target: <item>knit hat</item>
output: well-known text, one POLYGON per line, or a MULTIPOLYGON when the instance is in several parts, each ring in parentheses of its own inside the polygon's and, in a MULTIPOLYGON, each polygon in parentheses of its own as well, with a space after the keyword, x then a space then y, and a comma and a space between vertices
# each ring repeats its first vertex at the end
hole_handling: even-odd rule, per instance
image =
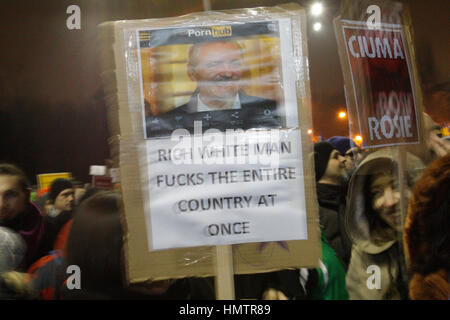
POLYGON ((49 195, 48 199, 52 201, 53 202, 56 198, 62 191, 66 189, 73 188, 72 184, 69 180, 61 178, 57 178, 59 179, 54 180, 51 185, 50 188, 49 195))
POLYGON ((316 181, 319 181, 325 172, 329 161, 330 155, 332 151, 336 149, 331 143, 327 142, 320 142, 314 144, 314 155, 315 167, 316 181))
POLYGON ((0 273, 16 270, 20 266, 24 259, 27 249, 26 244, 24 240, 19 234, 15 232, 10 229, 4 227, 0 227, 0 273))
POLYGON ((347 137, 341 136, 334 136, 327 140, 326 141, 330 143, 339 151, 341 155, 345 155, 346 152, 352 148, 357 147, 357 146, 353 140, 347 137))

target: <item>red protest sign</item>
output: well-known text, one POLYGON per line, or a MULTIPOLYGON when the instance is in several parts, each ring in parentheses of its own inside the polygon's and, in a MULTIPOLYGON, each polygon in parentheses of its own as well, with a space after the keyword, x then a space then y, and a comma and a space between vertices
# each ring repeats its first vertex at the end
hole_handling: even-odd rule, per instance
POLYGON ((377 147, 415 143, 419 143, 419 137, 416 96, 414 90, 408 46, 405 41, 401 25, 385 25, 377 29, 370 29, 362 23, 346 23, 342 28, 346 51, 351 77, 354 99, 356 106, 356 116, 360 132, 366 147, 377 147))
POLYGON ((99 176, 93 175, 92 178, 92 186, 95 187, 102 189, 108 189, 108 190, 112 189, 112 178, 108 176, 99 176))

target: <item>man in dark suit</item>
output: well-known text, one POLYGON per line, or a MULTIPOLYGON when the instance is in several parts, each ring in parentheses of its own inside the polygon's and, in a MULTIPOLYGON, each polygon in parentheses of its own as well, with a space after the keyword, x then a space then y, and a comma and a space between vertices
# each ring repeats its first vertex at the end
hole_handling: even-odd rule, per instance
POLYGON ((155 131, 168 132, 176 128, 184 128, 192 131, 194 121, 202 121, 202 129, 215 128, 221 130, 229 129, 270 128, 280 128, 282 124, 281 119, 277 111, 277 101, 247 95, 240 89, 241 79, 243 74, 242 55, 241 48, 236 42, 228 41, 214 41, 195 44, 190 48, 187 70, 189 78, 197 83, 197 87, 188 102, 160 116, 147 119, 147 132, 149 136, 155 135, 155 131))

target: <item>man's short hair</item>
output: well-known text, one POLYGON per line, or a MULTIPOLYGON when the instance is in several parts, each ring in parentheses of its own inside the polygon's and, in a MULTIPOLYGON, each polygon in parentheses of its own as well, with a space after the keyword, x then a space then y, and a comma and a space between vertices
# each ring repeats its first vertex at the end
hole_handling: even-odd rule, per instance
POLYGON ((25 190, 29 187, 29 183, 27 177, 23 171, 15 165, 6 163, 1 163, 0 166, 0 175, 4 175, 17 176, 19 179, 19 183, 22 189, 25 190))

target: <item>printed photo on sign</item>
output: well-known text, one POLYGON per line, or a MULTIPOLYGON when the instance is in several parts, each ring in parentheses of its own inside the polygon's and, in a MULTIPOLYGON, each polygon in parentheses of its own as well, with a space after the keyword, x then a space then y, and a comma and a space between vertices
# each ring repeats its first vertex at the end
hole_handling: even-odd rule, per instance
POLYGON ((186 129, 194 133, 194 121, 201 121, 203 131, 213 128, 223 131, 227 129, 278 128, 286 128, 285 95, 284 82, 289 80, 283 79, 282 50, 280 43, 280 26, 278 21, 266 21, 223 25, 145 30, 138 31, 143 115, 146 138, 169 136, 176 129, 186 129))
POLYGON ((401 25, 385 26, 379 29, 370 30, 365 27, 344 25, 343 29, 347 55, 350 67, 358 116, 358 123, 365 147, 377 147, 393 145, 419 143, 417 109, 410 65, 410 56, 401 25))

